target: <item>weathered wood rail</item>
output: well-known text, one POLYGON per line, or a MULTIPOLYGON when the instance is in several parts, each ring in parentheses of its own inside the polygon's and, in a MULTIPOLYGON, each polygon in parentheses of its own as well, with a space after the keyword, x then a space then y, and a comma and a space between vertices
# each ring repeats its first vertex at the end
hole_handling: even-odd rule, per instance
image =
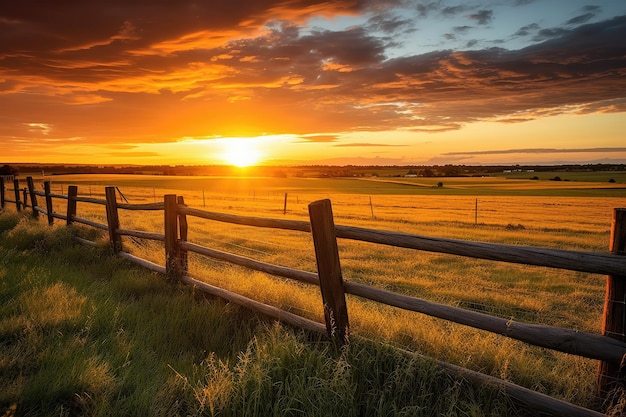
MULTIPOLYGON (((218 213, 187 207, 182 196, 164 195, 164 202, 149 204, 117 204, 115 187, 105 187, 106 200, 78 197, 77 186, 69 186, 67 195, 50 193, 50 183, 44 183, 44 192, 36 190, 30 176, 26 188, 19 188, 18 180, 14 181, 14 200, 6 199, 4 183, 0 181, 2 209, 7 201, 15 203, 18 211, 31 207, 34 218, 43 213, 51 225, 55 219, 64 220, 67 225, 77 223, 107 231, 112 250, 123 258, 214 295, 307 330, 326 334, 338 344, 346 343, 351 338, 345 294, 350 294, 402 309, 413 311, 506 336, 537 346, 584 357, 599 360, 598 393, 603 394, 617 381, 620 365, 626 356, 625 326, 626 274, 626 209, 614 209, 610 253, 583 252, 455 240, 346 226, 334 225, 330 200, 314 201, 309 206, 310 222, 274 219, 218 213), (404 295, 362 284, 342 280, 337 238, 349 239, 392 246, 496 261, 531 265, 607 275, 607 287, 601 335, 556 327, 518 322, 404 295), (317 273, 293 269, 206 247, 187 241, 188 229, 187 216, 239 225, 306 232, 312 235, 317 261, 317 273), (206 283, 188 273, 188 251, 266 273, 318 286, 321 292, 325 324, 317 322, 206 283), (117 210, 162 210, 164 214, 164 233, 121 229, 117 210), (123 251, 122 236, 160 241, 164 242, 165 252, 164 267, 123 251), (102 205, 106 207, 107 225, 77 217, 77 202, 102 205), (67 200, 66 215, 53 212, 52 198, 67 200), (39 207, 37 196, 45 197, 46 207, 39 207)), ((442 367, 475 381, 500 386, 512 396, 538 410, 557 415, 580 416, 597 416, 603 414, 552 398, 505 381, 452 365, 440 363, 442 367)), ((77 238, 83 243, 95 244, 85 239, 77 238)))

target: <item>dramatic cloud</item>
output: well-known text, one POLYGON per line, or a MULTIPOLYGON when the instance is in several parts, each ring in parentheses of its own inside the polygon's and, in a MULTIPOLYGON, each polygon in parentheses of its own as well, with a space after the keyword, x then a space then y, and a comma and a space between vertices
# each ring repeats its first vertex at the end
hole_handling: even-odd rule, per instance
POLYGON ((601 20, 605 7, 594 6, 576 7, 557 21, 546 22, 536 15, 532 21, 515 23, 496 37, 486 38, 485 33, 502 20, 503 4, 524 8, 533 6, 530 0, 477 4, 442 1, 419 2, 359 0, 318 1, 308 0, 213 1, 137 2, 87 0, 83 2, 61 2, 51 7, 35 7, 27 2, 9 2, 0 11, 0 134, 3 141, 23 150, 36 139, 51 150, 55 140, 71 141, 76 147, 94 143, 118 144, 171 142, 183 138, 291 134, 303 143, 336 143, 338 147, 371 147, 388 145, 379 140, 340 144, 345 133, 370 131, 447 132, 477 121, 515 123, 553 115, 626 112, 626 15, 601 20), (523 46, 509 47, 511 38, 523 46))

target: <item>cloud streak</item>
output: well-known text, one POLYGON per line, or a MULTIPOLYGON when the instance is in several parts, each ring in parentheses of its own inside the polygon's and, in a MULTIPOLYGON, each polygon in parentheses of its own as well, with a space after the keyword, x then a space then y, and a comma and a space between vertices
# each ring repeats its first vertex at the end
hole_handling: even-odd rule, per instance
POLYGON ((609 148, 524 148, 518 149, 496 150, 477 151, 465 152, 448 152, 443 155, 453 156, 472 155, 495 155, 518 154, 552 154, 557 153, 561 154, 582 153, 603 153, 626 152, 626 147, 613 147, 609 148))

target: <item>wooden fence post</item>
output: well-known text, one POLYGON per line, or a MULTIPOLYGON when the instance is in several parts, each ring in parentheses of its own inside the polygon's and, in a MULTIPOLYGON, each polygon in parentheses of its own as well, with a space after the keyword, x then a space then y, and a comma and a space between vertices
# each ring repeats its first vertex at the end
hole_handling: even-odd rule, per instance
POLYGON ((283 214, 286 214, 287 208, 288 193, 285 193, 284 198, 284 205, 283 214))
POLYGON ((111 247, 114 252, 118 252, 122 250, 122 246, 121 235, 118 234, 119 224, 119 220, 116 196, 116 187, 111 186, 105 187, 106 205, 106 211, 109 234, 109 238, 111 247))
POLYGON ((326 199, 309 203, 309 210, 311 229, 316 255, 318 273, 324 308, 324 313, 328 335, 332 340, 341 345, 349 342, 349 327, 348 316, 337 244, 335 227, 330 199, 326 199))
POLYGON ((182 268, 181 261, 179 257, 178 242, 178 219, 177 196, 174 194, 169 194, 164 196, 164 202, 165 206, 164 217, 165 249, 166 265, 166 278, 173 281, 178 280, 182 277, 182 268))
POLYGON ((49 225, 53 225, 54 220, 53 211, 53 206, 51 194, 51 188, 50 181, 45 181, 44 184, 44 190, 46 202, 46 208, 48 221, 49 225))
POLYGON ((38 218, 39 213, 37 210, 37 201, 35 193, 34 182, 32 176, 28 176, 27 179, 27 183, 32 209, 32 214, 34 218, 38 218))
POLYGON ((78 192, 77 186, 70 185, 72 186, 68 186, 67 213, 66 212, 67 218, 67 226, 72 225, 73 219, 76 215, 76 211, 77 203, 76 199, 78 192))
MULTIPOLYGON (((616 339, 623 342, 626 341, 626 270, 625 275, 607 276, 602 329, 603 335, 616 339)), ((609 249, 612 254, 626 256, 626 209, 614 209, 609 249)), ((598 384, 598 388, 597 392, 600 397, 605 397, 606 393, 612 389, 612 382, 616 382, 620 369, 620 364, 616 363, 600 362, 599 369, 598 384)))
MULTIPOLYGON (((178 215, 180 239, 182 241, 187 241, 188 235, 188 225, 187 218, 185 214, 182 213, 178 215)), ((185 276, 188 272, 188 252, 178 246, 178 256, 180 260, 181 268, 181 273, 185 276)), ((185 206, 184 197, 182 196, 178 196, 178 205, 185 206)))
POLYGON ((22 207, 25 211, 28 205, 28 194, 27 189, 25 186, 22 190, 23 198, 23 202, 22 207))
POLYGON ((5 191, 4 178, 0 177, 0 209, 4 209, 5 203, 5 191))
POLYGON ((14 186, 15 198, 17 212, 21 210, 20 195, 19 184, 19 180, 15 179, 14 180, 14 186))

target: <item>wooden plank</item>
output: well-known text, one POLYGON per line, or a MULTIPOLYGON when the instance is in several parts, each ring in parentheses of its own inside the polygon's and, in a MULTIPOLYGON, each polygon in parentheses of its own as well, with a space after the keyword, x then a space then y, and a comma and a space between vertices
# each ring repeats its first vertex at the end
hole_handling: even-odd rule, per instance
MULTIPOLYGON (((620 274, 608 275, 606 279, 606 286, 602 327, 602 333, 608 337, 622 342, 626 342, 626 269, 620 274)), ((612 223, 609 247, 609 252, 626 260, 626 209, 614 209, 612 223)), ((603 361, 599 363, 598 380, 598 395, 602 397, 616 385, 620 369, 620 363, 614 363, 603 361)))
POLYGON ((122 245, 121 236, 116 232, 119 228, 119 220, 117 208, 116 193, 116 187, 110 186, 105 188, 106 203, 106 211, 110 245, 114 252, 118 252, 122 250, 122 245))
POLYGON ((385 231, 346 226, 336 226, 336 233, 337 237, 412 249, 457 255, 481 259, 548 267, 607 275, 622 275, 626 269, 626 257, 618 256, 614 254, 560 250, 552 249, 478 242, 439 238, 416 235, 397 232, 385 231))
POLYGON ((78 242, 82 244, 94 247, 98 247, 99 245, 98 243, 93 241, 89 240, 76 236, 74 236, 73 239, 78 242))
POLYGON ((626 352, 626 343, 603 336, 567 329, 549 326, 521 323, 451 306, 436 303, 380 289, 357 283, 346 281, 344 284, 345 292, 388 305, 424 314, 498 334, 538 346, 593 359, 598 359, 620 364, 621 359, 626 352))
POLYGON ((165 206, 163 202, 158 202, 158 203, 136 204, 118 204, 118 208, 120 209, 131 210, 163 210, 165 206))
POLYGON ((28 195, 27 188, 23 188, 22 191, 22 195, 23 199, 22 208, 26 209, 27 208, 31 206, 28 203, 28 195))
POLYGON ((303 282, 315 285, 319 285, 319 281, 317 274, 310 272, 288 268, 263 262, 246 257, 209 248, 181 240, 180 244, 185 250, 245 267, 262 272, 277 276, 294 279, 303 282))
POLYGON ((52 193, 50 193, 50 196, 53 198, 65 199, 66 201, 68 198, 68 196, 67 195, 52 193))
POLYGON ((0 209, 4 209, 5 205, 5 189, 4 178, 0 177, 0 209))
POLYGON ((117 232, 120 235, 130 236, 140 238, 159 241, 165 241, 165 237, 164 234, 149 232, 136 230, 132 230, 118 229, 117 232))
POLYGON ((77 204, 76 198, 78 193, 78 188, 74 185, 68 186, 67 207, 67 225, 71 225, 75 216, 76 216, 77 204))
MULTIPOLYGON (((108 225, 100 223, 95 222, 90 220, 84 219, 74 216, 72 219, 72 223, 79 223, 83 224, 102 230, 108 231, 109 229, 108 225)), ((63 218, 63 217, 55 215, 54 217, 59 218, 63 218)))
POLYGON ((326 332, 326 327, 322 324, 272 306, 267 305, 221 288, 213 286, 192 277, 188 275, 184 275, 181 280, 185 283, 210 294, 236 304, 240 305, 249 309, 274 318, 278 320, 306 330, 322 334, 326 332))
POLYGON ((182 269, 180 261, 178 257, 178 208, 176 195, 172 194, 164 195, 164 201, 165 205, 164 216, 165 248, 166 270, 166 278, 172 280, 180 280, 182 276, 182 269))
POLYGON ((75 201, 80 202, 90 203, 94 204, 105 205, 107 204, 107 201, 105 200, 93 198, 83 197, 77 197, 79 196, 75 197, 75 201))
MULTIPOLYGON (((188 237, 188 224, 186 215, 183 213, 179 213, 178 217, 179 229, 179 234, 181 243, 187 241, 188 237)), ((182 247, 182 245, 178 245, 178 256, 180 260, 183 275, 188 273, 188 255, 187 250, 182 247)), ((183 196, 178 196, 177 199, 178 208, 186 207, 183 196)))
POLYGON ((271 219, 248 216, 244 216, 205 211, 188 207, 181 207, 180 212, 187 215, 198 217, 206 219, 235 224, 253 226, 257 227, 299 231, 306 232, 310 232, 310 223, 302 221, 271 219))
POLYGON ((19 187, 19 181, 16 179, 14 179, 14 186, 15 200, 16 208, 18 212, 21 211, 21 205, 19 187))
POLYGON ((31 204, 32 210, 32 215, 34 218, 38 218, 39 213, 36 209, 37 205, 38 207, 35 191, 34 182, 32 176, 28 176, 27 179, 27 185, 30 197, 31 204))
POLYGON ((126 252, 120 251, 117 255, 132 262, 149 269, 155 272, 161 273, 165 275, 166 271, 165 267, 161 266, 157 264, 141 258, 135 256, 131 254, 126 252))
POLYGON ((45 181, 44 184, 44 192, 46 203, 46 208, 48 220, 49 225, 53 225, 54 221, 53 210, 53 202, 51 194, 51 185, 49 181, 45 181))
POLYGON ((343 286, 343 281, 335 232, 335 228, 331 204, 330 200, 326 199, 309 204, 310 225, 316 254, 317 265, 327 330, 329 336, 335 343, 342 344, 349 343, 349 325, 346 301, 343 286))

